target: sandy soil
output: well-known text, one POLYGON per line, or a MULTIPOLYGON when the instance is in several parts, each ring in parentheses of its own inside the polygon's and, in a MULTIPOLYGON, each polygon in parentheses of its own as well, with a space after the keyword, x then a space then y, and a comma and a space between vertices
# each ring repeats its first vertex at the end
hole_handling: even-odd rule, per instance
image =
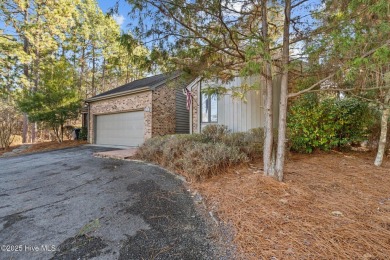
POLYGON ((226 226, 231 226, 235 234, 235 242, 244 259, 388 259, 390 252, 390 162, 388 158, 381 168, 373 166, 374 155, 369 153, 346 153, 333 152, 308 155, 292 154, 286 166, 285 182, 281 183, 261 174, 261 162, 234 170, 225 175, 216 177, 199 184, 192 184, 203 196, 209 209, 226 226))

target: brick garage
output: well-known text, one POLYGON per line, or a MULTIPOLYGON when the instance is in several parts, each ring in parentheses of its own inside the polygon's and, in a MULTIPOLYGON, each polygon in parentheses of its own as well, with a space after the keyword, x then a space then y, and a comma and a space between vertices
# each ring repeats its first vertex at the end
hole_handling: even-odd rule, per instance
POLYGON ((186 98, 183 93, 183 89, 186 85, 179 74, 163 74, 138 80, 132 82, 85 100, 88 105, 88 139, 90 143, 105 145, 115 145, 136 146, 141 144, 147 139, 156 136, 179 133, 189 133, 189 113, 186 107, 186 98))

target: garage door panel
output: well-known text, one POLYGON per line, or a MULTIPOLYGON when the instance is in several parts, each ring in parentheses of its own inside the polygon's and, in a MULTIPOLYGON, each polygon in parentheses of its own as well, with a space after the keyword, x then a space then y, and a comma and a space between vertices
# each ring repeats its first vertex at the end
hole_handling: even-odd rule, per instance
POLYGON ((144 111, 136 111, 138 112, 118 113, 119 114, 98 115, 96 118, 96 144, 109 145, 116 145, 137 146, 142 144, 144 140, 144 111))

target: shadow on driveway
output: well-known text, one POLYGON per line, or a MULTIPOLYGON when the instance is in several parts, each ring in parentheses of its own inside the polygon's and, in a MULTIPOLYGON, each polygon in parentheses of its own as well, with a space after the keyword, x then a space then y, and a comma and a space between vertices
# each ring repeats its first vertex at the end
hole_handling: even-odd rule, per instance
POLYGON ((193 201, 179 179, 160 168, 142 163, 96 158, 92 157, 93 153, 113 149, 94 147, 80 147, 0 159, 0 233, 0 259, 177 259, 214 259, 215 255, 208 226, 196 210, 193 201))

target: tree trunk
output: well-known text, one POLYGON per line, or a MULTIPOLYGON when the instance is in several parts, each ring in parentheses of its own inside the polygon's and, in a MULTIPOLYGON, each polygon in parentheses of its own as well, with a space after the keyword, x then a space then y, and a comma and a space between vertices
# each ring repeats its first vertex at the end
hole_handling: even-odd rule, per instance
POLYGON ((289 67, 288 69, 289 61, 289 30, 290 24, 291 4, 291 0, 285 0, 285 12, 284 27, 283 42, 282 65, 282 70, 283 68, 281 83, 281 89, 279 109, 278 137, 277 148, 276 162, 275 169, 276 176, 280 182, 283 180, 284 165, 285 155, 286 133, 287 116, 288 96, 288 83, 289 67))
POLYGON ((31 143, 35 143, 36 139, 37 125, 37 124, 35 121, 33 124, 32 122, 31 129, 31 143))
POLYGON ((106 69, 105 68, 106 60, 107 59, 103 58, 102 69, 102 92, 106 91, 105 86, 105 73, 106 69))
POLYGON ((126 85, 129 81, 129 65, 127 62, 126 67, 126 78, 125 83, 126 85))
POLYGON ((91 82, 92 88, 92 96, 95 96, 97 92, 96 93, 95 80, 95 65, 96 67, 95 60, 95 47, 96 46, 92 45, 92 84, 91 82))
MULTIPOLYGON (((28 117, 26 113, 23 113, 23 117, 22 136, 22 143, 27 143, 28 127, 28 117)), ((26 36, 23 36, 23 50, 28 56, 29 52, 29 45, 28 40, 26 36)), ((23 67, 24 76, 25 76, 28 81, 29 81, 29 68, 28 64, 24 64, 23 67)), ((26 10, 24 13, 24 19, 26 23, 28 19, 28 11, 27 13, 28 8, 26 8, 26 10)))
POLYGON ((61 140, 59 141, 63 142, 64 138, 63 140, 64 136, 64 126, 65 125, 61 124, 61 140))
MULTIPOLYGON (((79 91, 81 95, 83 89, 82 88, 83 83, 84 79, 85 62, 85 46, 84 48, 85 41, 83 44, 81 58, 80 63, 80 69, 79 86, 79 91)), ((85 92, 85 98, 88 98, 88 95, 86 91, 85 92)))
POLYGON ((270 60, 269 62, 270 54, 268 36, 267 5, 267 1, 263 0, 262 5, 262 33, 264 44, 265 62, 265 66, 263 74, 263 81, 265 81, 264 96, 264 103, 265 119, 264 132, 265 138, 263 152, 264 174, 268 176, 273 176, 274 172, 273 153, 273 113, 272 109, 273 105, 273 101, 272 74, 270 60))
POLYGON ((390 114, 390 109, 389 105, 390 97, 390 90, 387 90, 387 93, 385 99, 384 106, 382 110, 381 123, 381 130, 379 142, 378 149, 376 157, 374 164, 378 167, 382 165, 384 155, 387 141, 387 136, 388 122, 390 114))
POLYGON ((53 130, 55 134, 56 140, 60 143, 61 143, 59 133, 59 129, 57 125, 57 127, 53 126, 53 130))

